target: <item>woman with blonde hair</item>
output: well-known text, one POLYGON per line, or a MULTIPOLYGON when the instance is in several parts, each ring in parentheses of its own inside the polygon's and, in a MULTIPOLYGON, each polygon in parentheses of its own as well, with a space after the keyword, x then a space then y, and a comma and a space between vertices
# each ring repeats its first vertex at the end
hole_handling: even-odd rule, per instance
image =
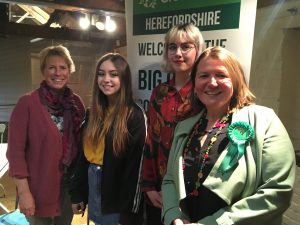
POLYGON ((30 224, 41 225, 53 224, 56 225, 70 225, 72 221, 73 216, 68 188, 69 177, 78 153, 78 146, 80 139, 80 126, 84 118, 85 112, 84 106, 80 97, 74 93, 67 85, 71 75, 75 70, 74 63, 67 48, 60 45, 45 48, 40 53, 40 67, 44 80, 41 82, 40 87, 22 96, 14 108, 9 121, 8 147, 7 156, 9 163, 9 175, 12 176, 17 187, 17 194, 19 198, 19 207, 21 212, 24 213, 30 224))
POLYGON ((146 197, 146 215, 147 225, 157 225, 161 224, 161 209, 162 205, 161 190, 161 183, 166 170, 168 157, 172 142, 174 129, 177 123, 199 112, 200 107, 192 107, 190 99, 192 85, 190 74, 193 66, 198 57, 204 49, 204 40, 198 28, 192 24, 180 24, 172 27, 165 36, 165 46, 163 56, 162 69, 167 72, 173 73, 173 78, 165 83, 160 84, 153 89, 149 103, 148 114, 148 128, 143 169, 143 191, 146 197))

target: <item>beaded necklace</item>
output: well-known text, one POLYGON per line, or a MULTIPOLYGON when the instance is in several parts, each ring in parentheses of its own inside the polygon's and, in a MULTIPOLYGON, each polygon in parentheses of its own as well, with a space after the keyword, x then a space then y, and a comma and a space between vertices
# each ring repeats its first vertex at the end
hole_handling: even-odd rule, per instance
MULTIPOLYGON (((218 128, 215 134, 212 136, 206 149, 201 151, 204 153, 202 159, 200 156, 199 161, 200 168, 197 174, 197 180, 196 180, 194 189, 192 193, 190 193, 191 195, 198 196, 198 189, 201 185, 200 181, 203 176, 203 170, 206 164, 206 162, 209 158, 209 153, 210 151, 217 139, 222 130, 225 126, 229 119, 229 114, 227 114, 218 121, 210 131, 205 131, 205 133, 211 132, 214 128, 218 128)), ((184 152, 185 154, 189 149, 190 145, 193 138, 196 134, 197 133, 200 126, 203 122, 204 118, 206 117, 206 113, 204 113, 204 115, 200 118, 199 122, 195 125, 193 130, 189 136, 184 152)), ((200 142, 203 136, 199 138, 199 142, 200 142)), ((201 147, 201 142, 200 145, 201 147)))

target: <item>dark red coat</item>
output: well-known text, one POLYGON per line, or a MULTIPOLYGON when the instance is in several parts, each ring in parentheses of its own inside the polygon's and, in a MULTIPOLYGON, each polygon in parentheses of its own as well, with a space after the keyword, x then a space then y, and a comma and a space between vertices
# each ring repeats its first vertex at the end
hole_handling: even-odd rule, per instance
MULTIPOLYGON (((9 163, 9 175, 14 177, 23 178, 27 178, 29 183, 29 187, 35 201, 35 216, 48 217, 56 216, 60 215, 60 190, 63 173, 62 158, 62 135, 51 118, 45 106, 41 104, 38 92, 39 91, 35 90, 22 96, 14 108, 10 118, 8 132, 8 145, 7 156, 9 163)), ((83 115, 85 110, 80 97, 75 95, 83 115)))

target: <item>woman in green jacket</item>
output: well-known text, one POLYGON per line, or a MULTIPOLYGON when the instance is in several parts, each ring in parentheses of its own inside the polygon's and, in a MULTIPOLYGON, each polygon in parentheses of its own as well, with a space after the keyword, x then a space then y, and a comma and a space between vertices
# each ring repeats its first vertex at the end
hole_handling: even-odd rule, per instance
POLYGON ((196 62, 191 75, 193 86, 193 102, 205 106, 204 110, 197 115, 181 122, 177 125, 169 158, 167 172, 162 183, 163 203, 162 219, 165 225, 195 224, 210 225, 253 224, 257 225, 266 223, 274 225, 281 224, 283 212, 288 208, 291 199, 295 175, 295 165, 293 145, 283 125, 272 109, 261 106, 254 105, 255 98, 247 86, 241 64, 232 53, 221 47, 211 47, 204 51, 196 62))

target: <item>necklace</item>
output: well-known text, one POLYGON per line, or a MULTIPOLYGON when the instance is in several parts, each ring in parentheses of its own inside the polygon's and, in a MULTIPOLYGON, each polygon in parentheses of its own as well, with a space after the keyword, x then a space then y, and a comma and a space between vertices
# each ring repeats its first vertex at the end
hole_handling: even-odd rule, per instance
MULTIPOLYGON (((215 124, 211 130, 210 128, 210 132, 215 129, 217 129, 215 133, 211 138, 206 148, 207 149, 200 149, 203 155, 199 159, 198 166, 199 164, 199 171, 198 171, 194 189, 190 194, 190 195, 197 196, 199 195, 198 190, 201 185, 200 181, 203 176, 203 170, 209 158, 209 154, 214 144, 218 138, 218 136, 226 125, 229 119, 229 114, 228 114, 224 116, 216 123, 215 124)), ((184 154, 186 154, 189 150, 191 142, 194 137, 197 133, 200 126, 203 122, 206 116, 205 112, 204 115, 200 118, 199 122, 195 125, 193 130, 189 136, 186 146, 184 150, 184 154)), ((199 138, 199 146, 201 146, 200 142, 202 138, 207 132, 205 131, 199 138)))

